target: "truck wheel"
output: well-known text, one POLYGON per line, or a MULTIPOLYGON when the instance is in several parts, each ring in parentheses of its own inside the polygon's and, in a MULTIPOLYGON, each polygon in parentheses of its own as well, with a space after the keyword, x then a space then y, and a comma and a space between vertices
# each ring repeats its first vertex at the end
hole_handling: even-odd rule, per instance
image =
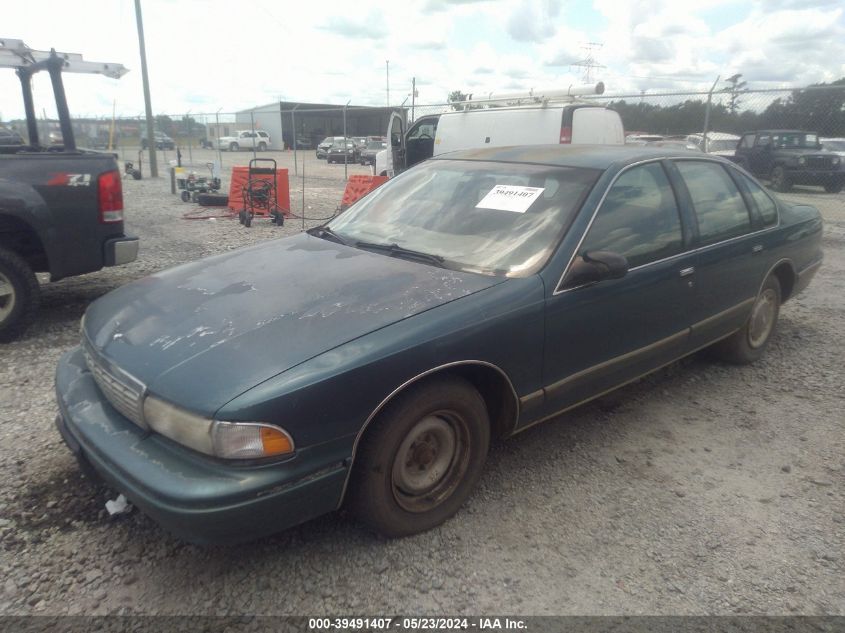
POLYGON ((840 193, 843 188, 843 182, 838 182, 834 183, 828 183, 824 185, 825 191, 829 193, 840 193))
POLYGON ((190 191, 184 190, 181 193, 181 198, 183 202, 189 202, 191 197, 190 191))
POLYGON ((239 151, 239 147, 238 143, 232 142, 229 147, 230 151, 234 152, 239 151))
POLYGON ((37 307, 40 294, 39 284, 35 275, 25 260, 14 252, 0 247, 0 342, 6 342, 12 340, 28 326, 37 307))
POLYGON ((792 185, 783 167, 781 166, 776 166, 773 170, 770 179, 772 187, 775 191, 785 193, 791 191, 792 185))
POLYGON ((259 151, 263 152, 267 150, 267 146, 266 143, 262 142, 258 144, 258 151, 259 151))
POLYGON ((713 350, 720 359, 736 364, 749 364, 761 357, 773 334, 777 323, 781 301, 781 286, 777 277, 770 275, 765 281, 753 306, 749 318, 743 327, 734 334, 718 343, 714 346, 713 350))
POLYGON ((350 479, 350 506, 359 518, 380 533, 389 537, 407 536, 436 527, 455 514, 478 482, 486 459, 490 441, 489 417, 485 403, 475 388, 463 378, 443 376, 413 387, 398 396, 388 404, 364 435, 350 479))

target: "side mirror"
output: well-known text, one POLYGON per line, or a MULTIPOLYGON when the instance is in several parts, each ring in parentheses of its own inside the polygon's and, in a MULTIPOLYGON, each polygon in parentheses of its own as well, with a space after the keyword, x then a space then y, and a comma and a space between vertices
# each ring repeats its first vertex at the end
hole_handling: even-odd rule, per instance
POLYGON ((570 288, 587 284, 594 283, 608 279, 616 279, 624 277, 627 273, 629 268, 627 259, 622 255, 608 251, 588 251, 575 258, 564 283, 564 288, 570 288))

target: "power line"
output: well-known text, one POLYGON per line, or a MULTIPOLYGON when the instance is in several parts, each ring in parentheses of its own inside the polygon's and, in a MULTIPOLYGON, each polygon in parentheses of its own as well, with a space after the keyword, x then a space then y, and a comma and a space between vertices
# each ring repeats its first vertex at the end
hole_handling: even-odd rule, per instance
POLYGON ((605 68, 607 67, 597 62, 593 52, 595 50, 602 49, 603 43, 587 42, 580 47, 587 52, 582 60, 572 63, 570 67, 573 66, 584 67, 583 81, 588 84, 591 83, 592 68, 605 68))

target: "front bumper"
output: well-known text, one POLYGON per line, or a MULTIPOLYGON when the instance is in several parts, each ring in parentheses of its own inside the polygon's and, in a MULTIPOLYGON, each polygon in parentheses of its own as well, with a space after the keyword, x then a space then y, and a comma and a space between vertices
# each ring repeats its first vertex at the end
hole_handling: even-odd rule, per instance
POLYGON ((820 170, 792 169, 787 171, 790 180, 795 184, 818 185, 841 183, 845 182, 845 172, 841 171, 820 170))
POLYGON ((136 237, 123 237, 111 239, 106 241, 104 247, 104 266, 114 266, 126 264, 136 260, 139 252, 139 239, 136 237))
POLYGON ((56 424, 65 442, 87 472, 92 471, 165 528, 183 539, 200 544, 243 542, 283 530, 336 509, 341 498, 347 470, 342 458, 331 461, 329 466, 315 469, 307 450, 284 462, 237 466, 193 452, 157 434, 145 431, 118 413, 103 397, 86 365, 80 349, 76 348, 61 358, 56 373, 56 393, 60 412, 56 424))

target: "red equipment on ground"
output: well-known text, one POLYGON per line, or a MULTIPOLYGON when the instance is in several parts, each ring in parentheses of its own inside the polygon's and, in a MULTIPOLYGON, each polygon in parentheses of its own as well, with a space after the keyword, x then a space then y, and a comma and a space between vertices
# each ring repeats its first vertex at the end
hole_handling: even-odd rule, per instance
MULTIPOLYGON (((250 179, 248 166, 235 166, 232 170, 228 202, 228 207, 235 211, 243 211, 245 208, 243 192, 250 179)), ((276 171, 275 186, 275 206, 286 216, 290 217, 290 199, 288 175, 288 169, 279 167, 276 171)), ((252 179, 259 178, 272 182, 273 175, 252 175, 252 179)), ((255 209, 255 215, 270 215, 264 210, 255 209)))

